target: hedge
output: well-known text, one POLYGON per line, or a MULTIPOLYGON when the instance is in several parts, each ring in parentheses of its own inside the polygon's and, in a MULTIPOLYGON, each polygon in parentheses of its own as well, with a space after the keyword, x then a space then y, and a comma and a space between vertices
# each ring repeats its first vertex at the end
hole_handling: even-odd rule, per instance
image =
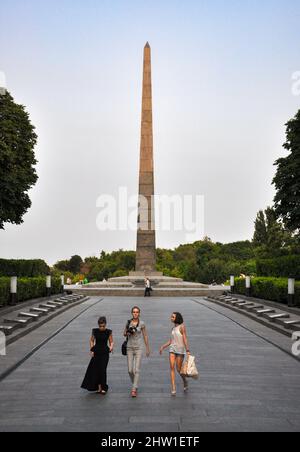
POLYGON ((300 281, 300 255, 289 255, 276 258, 268 259, 257 259, 257 275, 260 276, 282 278, 287 278, 292 277, 300 281))
POLYGON ((15 276, 32 278, 30 277, 46 276, 50 270, 48 266, 45 261, 39 259, 31 260, 26 260, 0 259, 0 277, 8 277, 15 276))
MULTIPOLYGON (((283 304, 288 304, 288 279, 286 278, 258 277, 256 278, 251 278, 251 295, 254 297, 277 302, 283 304)), ((235 278, 235 289, 236 293, 241 294, 246 294, 245 279, 241 278, 235 278)), ((300 306, 300 281, 297 281, 295 285, 295 300, 296 304, 300 306)))
MULTIPOLYGON (((34 278, 18 278, 17 289, 17 294, 18 302, 22 302, 28 300, 46 296, 46 277, 36 277, 34 278)), ((4 306, 9 303, 10 295, 10 278, 6 277, 0 277, 0 306, 4 306)), ((60 278, 52 278, 52 288, 51 292, 53 295, 60 293, 61 287, 61 282, 60 278)))

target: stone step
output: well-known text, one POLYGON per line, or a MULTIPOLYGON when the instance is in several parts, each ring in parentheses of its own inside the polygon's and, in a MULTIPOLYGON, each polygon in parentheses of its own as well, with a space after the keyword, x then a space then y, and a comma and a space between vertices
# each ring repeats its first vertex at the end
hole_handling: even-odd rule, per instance
POLYGON ((20 325, 15 323, 13 324, 0 324, 0 331, 1 331, 7 336, 8 336, 13 333, 13 332, 19 328, 20 328, 20 325))
POLYGON ((31 308, 30 311, 31 312, 36 313, 40 313, 42 315, 47 315, 49 313, 49 309, 34 307, 35 308, 31 308))
POLYGON ((276 319, 281 319, 286 318, 284 319, 290 318, 290 315, 287 313, 278 313, 276 314, 264 314, 263 317, 271 321, 271 322, 275 322, 276 319))
MULTIPOLYGON (((153 290, 151 297, 206 297, 213 295, 221 295, 224 291, 224 289, 185 289, 184 287, 179 289, 162 289, 158 288, 153 290)), ((122 289, 94 288, 83 288, 79 289, 73 289, 88 297, 96 296, 107 297, 144 297, 144 289, 138 289, 134 288, 128 289, 122 289)))
POLYGON ((55 298, 54 302, 60 302, 66 304, 72 303, 74 300, 75 299, 60 298, 56 299, 55 298))
POLYGON ((239 300, 234 300, 236 301, 231 301, 228 303, 234 306, 244 305, 246 302, 247 301, 239 300))
POLYGON ((246 303, 246 301, 240 300, 239 302, 234 305, 238 307, 238 308, 242 308, 246 303))
POLYGON ((253 311, 257 313, 256 314, 260 317, 264 315, 265 314, 269 314, 277 312, 274 310, 276 309, 269 308, 265 308, 263 309, 256 309, 253 311))
POLYGON ((60 297, 60 298, 67 299, 67 300, 72 299, 83 298, 83 295, 77 294, 71 294, 73 295, 69 295, 60 297))
POLYGON ((300 320, 298 319, 293 319, 289 320, 283 320, 283 326, 287 329, 292 329, 296 326, 295 330, 300 329, 300 320))
POLYGON ((232 304, 234 302, 239 302, 239 300, 237 299, 225 299, 221 301, 225 302, 227 304, 232 304))
POLYGON ((21 327, 25 327, 25 326, 33 321, 33 319, 28 317, 29 318, 22 318, 8 319, 4 319, 4 323, 7 324, 5 323, 13 324, 17 324, 21 327))
POLYGON ((44 304, 40 304, 39 307, 42 308, 43 308, 53 311, 59 308, 59 306, 53 305, 49 303, 42 303, 44 304))
MULTIPOLYGON (((288 320, 284 318, 276 318, 275 321, 275 323, 280 324, 278 325, 284 326, 297 323, 298 321, 298 320, 290 318, 289 320, 288 320)), ((300 320, 299 321, 300 323, 300 320)))
POLYGON ((265 307, 262 305, 255 304, 252 306, 250 306, 246 307, 245 305, 244 309, 248 312, 253 312, 257 309, 262 309, 265 307))
POLYGON ((289 326, 289 329, 293 331, 300 331, 300 320, 298 324, 294 324, 289 326))
POLYGON ((82 296, 74 295, 76 296, 61 297, 56 299, 55 301, 66 301, 71 302, 75 300, 78 300, 82 298, 82 296))
POLYGON ((246 302, 246 303, 240 306, 240 308, 246 310, 246 308, 254 307, 255 305, 255 303, 251 302, 246 302))
POLYGON ((39 319, 40 315, 40 314, 33 313, 27 312, 21 312, 17 315, 20 317, 30 318, 34 321, 37 321, 39 319))
POLYGON ((63 302, 59 302, 54 300, 55 301, 51 301, 51 304, 59 307, 64 306, 62 305, 67 304, 63 302))
POLYGON ((77 300, 55 300, 52 302, 51 303, 57 304, 62 306, 66 306, 71 304, 75 302, 77 300))

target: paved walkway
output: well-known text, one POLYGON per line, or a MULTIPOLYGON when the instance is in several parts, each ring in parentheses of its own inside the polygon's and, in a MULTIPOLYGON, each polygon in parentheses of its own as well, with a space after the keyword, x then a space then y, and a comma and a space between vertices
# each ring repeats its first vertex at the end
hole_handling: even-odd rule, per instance
MULTIPOLYGON (((209 309, 216 306, 199 299, 200 304, 190 299, 149 299, 107 298, 95 305, 96 298, 89 301, 90 307, 41 348, 0 384, 0 431, 183 431, 300 431, 300 363, 276 347, 224 316, 222 312, 209 309), (181 311, 185 318, 192 350, 196 356, 201 374, 199 381, 191 381, 189 394, 185 395, 179 385, 177 398, 170 397, 168 355, 159 356, 158 347, 168 338, 170 331, 169 317, 172 311, 181 311), (109 367, 110 393, 105 397, 87 393, 79 388, 89 361, 88 342, 90 333, 100 315, 107 315, 114 333, 117 346, 109 367), (120 353, 124 325, 129 316, 131 305, 141 305, 144 320, 148 326, 153 353, 149 360, 145 359, 142 374, 140 396, 136 401, 129 397, 129 380, 127 375, 126 360, 120 353)), ((8 348, 9 354, 14 352, 17 343, 8 348)))

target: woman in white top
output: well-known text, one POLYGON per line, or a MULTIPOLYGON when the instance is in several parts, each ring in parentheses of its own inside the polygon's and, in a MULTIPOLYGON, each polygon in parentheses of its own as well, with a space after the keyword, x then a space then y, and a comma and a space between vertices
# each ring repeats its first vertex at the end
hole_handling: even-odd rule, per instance
MULTIPOLYGON (((174 312, 171 317, 171 320, 174 325, 172 332, 171 339, 159 349, 161 355, 165 349, 169 347, 170 363, 171 379, 172 391, 172 395, 176 395, 176 378, 175 369, 176 367, 179 374, 180 374, 186 352, 189 356, 190 353, 187 336, 186 329, 182 315, 178 312, 174 312)), ((184 391, 188 391, 188 385, 187 381, 185 377, 181 376, 183 380, 184 386, 184 391)))

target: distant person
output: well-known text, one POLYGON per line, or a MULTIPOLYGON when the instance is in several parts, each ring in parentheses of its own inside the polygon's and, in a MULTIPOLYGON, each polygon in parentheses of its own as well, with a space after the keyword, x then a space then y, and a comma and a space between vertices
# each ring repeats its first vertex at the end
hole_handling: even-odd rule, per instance
POLYGON ((86 277, 83 281, 84 286, 86 284, 88 284, 88 280, 86 277))
POLYGON ((71 285, 72 283, 72 281, 70 277, 68 277, 67 280, 67 285, 71 285))
POLYGON ((99 394, 105 395, 108 391, 107 376, 107 369, 109 361, 109 354, 113 352, 114 344, 112 330, 107 329, 107 321, 105 317, 99 317, 98 324, 99 328, 93 329, 90 341, 90 350, 91 360, 81 387, 82 388, 92 392, 96 392, 99 394))
MULTIPOLYGON (((180 374, 184 359, 185 359, 185 353, 190 356, 190 353, 187 336, 186 329, 182 315, 178 312, 174 312, 171 317, 171 321, 174 325, 171 335, 171 339, 165 344, 160 348, 160 352, 161 356, 165 349, 169 347, 169 355, 171 375, 171 387, 172 385, 171 393, 174 397, 176 394, 176 377, 175 368, 177 368, 177 372, 180 374)), ((188 383, 186 377, 180 375, 183 381, 184 389, 185 393, 188 389, 188 383)))
POLYGON ((145 292, 144 296, 146 297, 147 296, 151 296, 152 286, 151 288, 151 283, 148 277, 147 279, 146 277, 145 282, 145 292))

